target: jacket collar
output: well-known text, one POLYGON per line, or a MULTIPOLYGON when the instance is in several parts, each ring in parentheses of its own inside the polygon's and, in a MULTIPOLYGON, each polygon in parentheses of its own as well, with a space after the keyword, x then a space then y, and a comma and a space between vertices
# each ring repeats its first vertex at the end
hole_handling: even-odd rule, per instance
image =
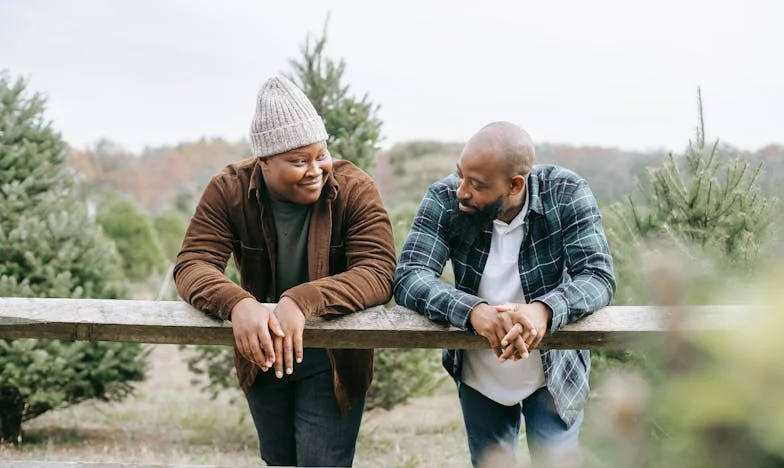
POLYGON ((534 212, 540 215, 544 215, 544 211, 540 194, 540 180, 537 174, 539 172, 535 165, 530 172, 527 181, 527 185, 529 201, 529 210, 534 212))

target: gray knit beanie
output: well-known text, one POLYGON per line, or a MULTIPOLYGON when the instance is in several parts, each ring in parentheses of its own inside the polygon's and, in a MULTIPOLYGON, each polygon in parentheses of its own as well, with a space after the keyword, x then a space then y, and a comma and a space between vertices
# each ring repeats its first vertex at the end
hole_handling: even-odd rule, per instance
POLYGON ((256 108, 250 131, 252 154, 257 157, 265 157, 281 153, 315 143, 327 140, 327 133, 323 122, 310 101, 300 89, 289 80, 281 76, 276 76, 267 80, 258 93, 256 108))

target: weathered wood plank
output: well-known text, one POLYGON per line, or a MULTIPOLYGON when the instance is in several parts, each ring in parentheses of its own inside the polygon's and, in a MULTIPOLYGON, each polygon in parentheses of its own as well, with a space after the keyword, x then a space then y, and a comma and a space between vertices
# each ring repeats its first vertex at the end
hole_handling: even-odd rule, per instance
MULTIPOLYGON (((155 343, 233 345, 231 323, 213 319, 181 301, 148 301, 77 299, 0 298, 0 338, 42 338, 72 340, 138 342, 155 343)), ((676 328, 690 333, 723 331, 735 326, 740 318, 754 312, 748 306, 708 306, 673 308, 662 308, 650 306, 606 307, 544 339, 541 347, 553 349, 625 349, 653 339, 666 339, 668 333, 676 328)), ((376 307, 355 314, 317 319, 307 324, 304 339, 306 346, 341 348, 446 348, 471 349, 483 348, 488 345, 483 338, 448 325, 434 323, 418 313, 398 306, 392 308, 376 307)))
POLYGON ((142 464, 115 462, 95 462, 73 461, 45 461, 23 460, 11 460, 9 461, 0 461, 0 467, 5 468, 214 468, 227 467, 230 465, 192 465, 170 464, 142 464))

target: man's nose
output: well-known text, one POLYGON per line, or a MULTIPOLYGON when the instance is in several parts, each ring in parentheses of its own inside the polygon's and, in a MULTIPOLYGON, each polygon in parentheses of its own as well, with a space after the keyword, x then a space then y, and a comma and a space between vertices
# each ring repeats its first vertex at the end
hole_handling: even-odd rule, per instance
POLYGON ((469 200, 471 197, 470 192, 466 187, 464 180, 463 182, 462 182, 458 185, 457 190, 457 197, 461 202, 465 200, 469 200))

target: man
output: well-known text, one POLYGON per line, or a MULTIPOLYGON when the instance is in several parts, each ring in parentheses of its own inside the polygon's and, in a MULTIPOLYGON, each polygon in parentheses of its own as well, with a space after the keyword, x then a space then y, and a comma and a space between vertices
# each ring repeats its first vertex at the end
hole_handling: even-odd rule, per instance
POLYGON ((479 465, 488 454, 500 451, 513 458, 522 415, 525 419, 528 446, 535 462, 547 463, 556 456, 559 467, 571 462, 577 452, 579 430, 588 393, 589 352, 584 350, 537 350, 542 337, 608 304, 615 290, 612 261, 602 227, 599 209, 586 181, 570 171, 554 166, 533 166, 535 148, 527 132, 511 123, 495 122, 483 128, 467 142, 459 158, 456 173, 430 185, 420 205, 398 262, 393 289, 397 303, 415 310, 434 320, 475 332, 489 339, 490 350, 444 350, 443 365, 456 381, 473 465, 479 465), (438 281, 448 259, 453 263, 455 287, 438 281))
POLYGON ((231 320, 235 341, 235 364, 241 388, 245 391, 259 439, 261 456, 268 465, 327 466, 351 466, 366 394, 372 378, 373 350, 304 349, 303 332, 305 321, 327 314, 346 314, 388 302, 396 258, 391 225, 373 179, 347 161, 333 160, 326 146, 327 133, 321 118, 301 90, 285 78, 273 77, 264 84, 259 93, 250 135, 253 158, 229 165, 209 182, 192 218, 173 272, 180 295, 195 307, 221 319, 231 320), (242 286, 237 286, 223 274, 229 255, 234 254, 242 286), (263 304, 277 302, 273 309, 263 304))

